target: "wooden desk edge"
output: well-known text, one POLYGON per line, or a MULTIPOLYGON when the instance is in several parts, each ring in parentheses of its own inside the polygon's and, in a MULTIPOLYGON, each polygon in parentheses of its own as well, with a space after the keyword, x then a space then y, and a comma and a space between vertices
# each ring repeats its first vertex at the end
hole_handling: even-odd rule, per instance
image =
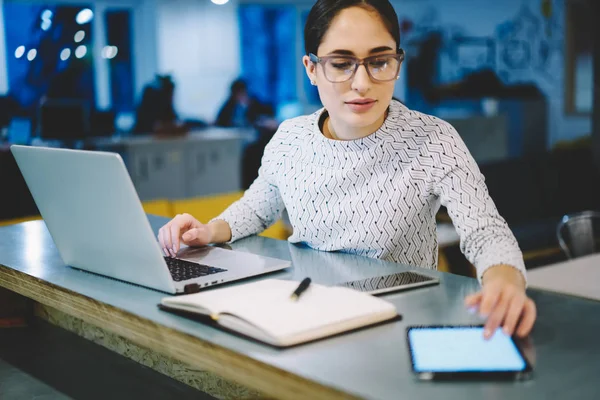
POLYGON ((355 397, 333 388, 321 385, 203 340, 158 324, 112 306, 43 281, 35 277, 0 264, 0 286, 101 328, 123 337, 138 345, 184 362, 194 367, 209 371, 270 396, 283 399, 290 398, 330 399, 355 397))

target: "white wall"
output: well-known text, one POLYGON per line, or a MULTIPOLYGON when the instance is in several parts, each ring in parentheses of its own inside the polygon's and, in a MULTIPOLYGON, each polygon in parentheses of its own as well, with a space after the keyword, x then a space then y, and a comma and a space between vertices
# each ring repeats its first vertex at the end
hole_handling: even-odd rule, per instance
POLYGON ((220 106, 228 95, 231 82, 240 75, 240 40, 237 13, 237 0, 230 0, 227 4, 219 6, 207 0, 157 0, 157 45, 158 73, 171 73, 176 84, 175 105, 180 117, 198 117, 210 122, 214 120, 220 106))
POLYGON ((142 0, 133 8, 132 29, 132 41, 134 81, 134 102, 137 106, 141 97, 143 87, 154 78, 158 68, 157 31, 158 19, 157 8, 157 0, 142 0))

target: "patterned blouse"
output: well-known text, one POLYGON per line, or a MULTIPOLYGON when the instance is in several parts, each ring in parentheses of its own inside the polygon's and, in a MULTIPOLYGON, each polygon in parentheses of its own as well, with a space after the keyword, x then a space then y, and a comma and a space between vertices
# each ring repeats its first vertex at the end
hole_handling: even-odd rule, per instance
POLYGON ((284 121, 265 149, 258 177, 242 197, 215 219, 225 220, 232 229, 232 241, 261 232, 280 218, 286 208, 293 230, 289 242, 303 242, 314 249, 346 252, 431 269, 437 269, 437 240, 435 216, 441 204, 446 207, 460 238, 460 248, 468 260, 475 265, 480 280, 487 268, 500 264, 509 264, 525 274, 523 258, 516 240, 504 219, 500 216, 490 196, 479 168, 455 129, 448 122, 409 109, 399 102, 392 100, 387 117, 380 130, 364 138, 349 141, 331 140, 322 135, 320 124, 327 112, 322 109, 310 115, 284 121))

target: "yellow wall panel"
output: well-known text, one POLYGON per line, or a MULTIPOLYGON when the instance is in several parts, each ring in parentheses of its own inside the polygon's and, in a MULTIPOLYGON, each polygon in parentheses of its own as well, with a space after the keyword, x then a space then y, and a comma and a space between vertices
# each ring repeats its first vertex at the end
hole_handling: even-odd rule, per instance
POLYGON ((40 220, 42 216, 30 216, 32 217, 27 217, 15 219, 5 220, 0 220, 0 226, 4 226, 16 224, 24 222, 36 220, 40 220))
POLYGON ((149 214, 152 214, 164 217, 171 218, 175 215, 173 212, 172 204, 167 200, 154 200, 142 202, 142 205, 145 212, 149 214))
POLYGON ((224 194, 213 196, 202 197, 172 201, 172 208, 174 215, 186 213, 190 214, 203 223, 206 223, 224 211, 228 206, 242 197, 243 192, 233 192, 235 193, 224 194))

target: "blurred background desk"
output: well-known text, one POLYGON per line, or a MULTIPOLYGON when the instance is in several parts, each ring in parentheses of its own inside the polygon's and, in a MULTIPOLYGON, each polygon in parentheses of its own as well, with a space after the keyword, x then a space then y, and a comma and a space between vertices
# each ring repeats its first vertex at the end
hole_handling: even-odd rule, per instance
MULTIPOLYGON (((156 305, 165 294, 64 267, 42 220, 0 228, 0 286, 33 299, 37 316, 208 393, 221 398, 304 398, 449 399, 594 399, 600 396, 597 377, 600 372, 600 344, 597 339, 600 319, 591 317, 600 314, 600 303, 538 291, 529 292, 539 308, 539 317, 531 338, 530 358, 535 356, 536 364, 533 380, 525 382, 418 382, 412 374, 406 342, 406 327, 410 325, 439 324, 471 324, 481 322, 477 316, 469 314, 464 308, 463 297, 479 288, 475 279, 432 271, 425 272, 440 277, 441 285, 385 296, 403 315, 403 320, 284 350, 279 350, 243 339, 210 326, 158 310, 156 305)), ((294 268, 269 275, 274 278, 299 280, 309 275, 318 283, 331 285, 345 281, 406 270, 410 267, 352 255, 322 252, 256 236, 232 244, 233 249, 291 260, 294 268)), ((156 231, 167 220, 150 216, 151 227, 156 231)))
POLYGON ((174 200, 239 191, 242 187, 242 156, 245 146, 254 140, 255 131, 242 129, 209 128, 204 130, 190 132, 186 134, 166 136, 148 135, 131 137, 98 139, 91 142, 89 147, 99 150, 118 152, 122 156, 141 201, 161 199, 174 200))
POLYGON ((594 300, 600 301, 600 254, 594 254, 535 269, 528 274, 529 287, 537 288, 564 294, 587 298, 594 300))
MULTIPOLYGON (((258 173, 244 167, 242 154, 247 147, 256 143, 258 134, 254 129, 220 128, 212 127, 180 135, 159 136, 155 135, 143 135, 123 137, 94 138, 77 143, 77 148, 116 152, 122 156, 140 198, 143 202, 172 201, 181 201, 239 193, 243 185, 242 179, 245 174, 258 173)), ((5 188, 0 195, 0 225, 38 217, 39 213, 10 150, 10 143, 0 144, 0 187, 5 188)), ((59 147, 61 143, 48 141, 34 141, 36 145, 59 147)), ((221 212, 231 201, 228 197, 218 208, 221 212)), ((170 212, 158 212, 153 208, 151 211, 167 217, 172 216, 170 212)))

